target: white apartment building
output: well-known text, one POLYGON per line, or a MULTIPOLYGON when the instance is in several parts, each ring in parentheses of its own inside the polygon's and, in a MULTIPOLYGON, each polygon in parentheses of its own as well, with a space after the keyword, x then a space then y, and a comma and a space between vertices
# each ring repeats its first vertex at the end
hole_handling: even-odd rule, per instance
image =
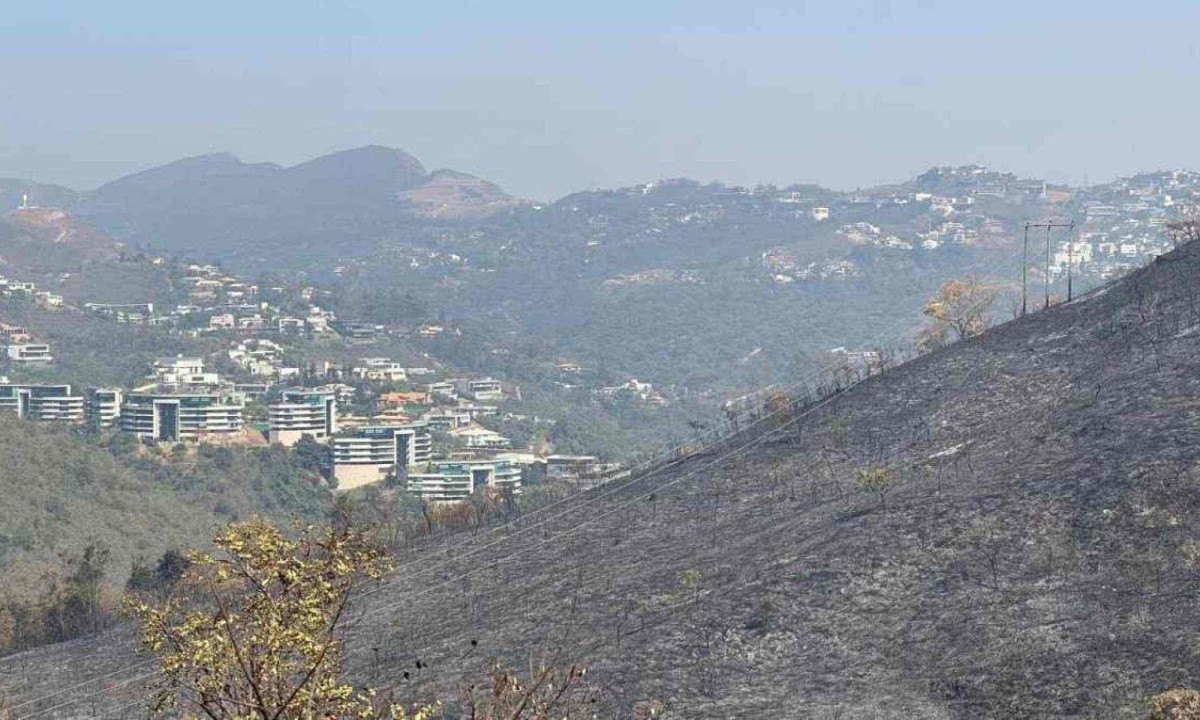
POLYGON ((471 412, 457 408, 441 408, 426 413, 422 416, 431 428, 442 431, 449 431, 468 426, 472 420, 471 412))
POLYGON ((407 382, 407 370, 401 363, 395 362, 388 358, 364 358, 360 364, 352 369, 352 374, 361 379, 376 381, 399 382, 407 382))
POLYGON ((6 353, 9 361, 28 364, 50 364, 54 359, 48 344, 40 343, 13 343, 6 346, 6 353))
POLYGON ((132 392, 126 396, 121 407, 120 423, 123 430, 135 434, 141 439, 151 441, 197 441, 210 436, 218 437, 237 435, 244 427, 244 397, 235 394, 174 392, 168 389, 132 392))
POLYGON ((9 384, 0 385, 0 410, 15 411, 17 417, 27 420, 81 422, 84 418, 84 397, 72 394, 70 385, 9 384))
POLYGON ((296 388, 283 391, 280 402, 271 404, 268 409, 269 426, 268 437, 270 442, 292 447, 305 435, 317 440, 325 440, 337 432, 336 392, 330 390, 296 388))
POLYGON ((468 425, 470 426, 457 428, 449 431, 450 436, 460 441, 468 448, 506 448, 511 447, 511 440, 499 433, 478 425, 468 425))
POLYGON ((426 467, 410 470, 406 478, 406 489, 412 494, 430 502, 454 502, 468 499, 478 489, 484 487, 520 494, 522 470, 520 465, 505 460, 493 459, 480 460, 452 459, 430 463, 426 467))
POLYGON ((96 388, 89 394, 87 408, 90 424, 97 429, 104 429, 116 426, 119 422, 121 407, 123 400, 123 390, 115 388, 96 388))
POLYGON ((426 384, 426 391, 433 397, 452 402, 458 399, 458 393, 455 381, 442 381, 426 384))
POLYGON ((432 438, 425 423, 410 423, 402 425, 378 425, 358 427, 351 431, 333 436, 331 440, 333 472, 339 490, 346 490, 382 481, 388 477, 397 475, 403 468, 429 462, 432 456, 432 438))
POLYGON ((476 380, 468 380, 465 384, 465 394, 479 402, 496 401, 502 400, 504 396, 503 390, 500 381, 490 378, 485 378, 476 380))
POLYGON ((218 373, 206 372, 202 358, 177 356, 157 360, 154 367, 154 375, 156 382, 166 385, 187 386, 212 386, 220 383, 220 377, 218 373))

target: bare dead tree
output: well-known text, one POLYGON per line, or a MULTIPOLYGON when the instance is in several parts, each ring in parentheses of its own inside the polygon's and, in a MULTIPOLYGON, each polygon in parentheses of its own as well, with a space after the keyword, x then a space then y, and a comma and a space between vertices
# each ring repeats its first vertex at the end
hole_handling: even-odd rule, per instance
POLYGON ((1200 218, 1196 217, 1189 217, 1166 224, 1166 235, 1171 241, 1174 247, 1178 248, 1189 243, 1200 240, 1200 218))
POLYGON ((597 692, 585 684, 586 668, 580 665, 572 665, 564 669, 551 664, 532 664, 524 677, 516 671, 497 665, 493 669, 491 680, 484 688, 473 684, 463 692, 463 703, 465 720, 568 720, 581 720, 592 717, 597 692))

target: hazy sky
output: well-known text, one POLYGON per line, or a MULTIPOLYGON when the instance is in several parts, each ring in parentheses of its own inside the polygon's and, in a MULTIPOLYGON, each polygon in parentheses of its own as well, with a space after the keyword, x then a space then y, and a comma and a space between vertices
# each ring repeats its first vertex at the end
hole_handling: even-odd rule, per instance
POLYGON ((373 143, 405 148, 428 165, 479 173, 524 196, 550 198, 583 188, 616 186, 676 175, 746 184, 813 182, 844 188, 906 178, 934 164, 980 162, 1003 170, 1078 182, 1162 167, 1199 167, 1200 2, 1178 0, 1127 2, 912 0, 775 2, 688 0, 381 2, 160 2, 13 0, 0 9, 0 177, 24 177, 88 188, 127 172, 191 155, 226 149, 249 161, 293 163, 333 150, 373 143))

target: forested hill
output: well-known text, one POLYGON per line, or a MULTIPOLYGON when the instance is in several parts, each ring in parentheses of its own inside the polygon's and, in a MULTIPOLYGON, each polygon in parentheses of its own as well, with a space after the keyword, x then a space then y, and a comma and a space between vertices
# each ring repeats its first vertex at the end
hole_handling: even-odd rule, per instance
MULTIPOLYGON (((881 374, 824 400, 802 400, 728 442, 651 474, 617 482, 505 528, 450 538, 402 562, 400 574, 356 611, 349 666, 364 683, 414 694, 451 687, 493 655, 518 665, 542 651, 589 664, 588 680, 603 687, 604 711, 660 700, 673 718, 804 717, 952 718, 1143 717, 1146 697, 1168 686, 1197 684, 1200 527, 1200 292, 1200 247, 1193 243, 1086 297, 1004 325, 881 374)), ((79 700, 101 710, 130 703, 138 686, 126 635, 22 654, 0 683, 19 700, 62 689, 47 705, 79 700), (102 675, 115 688, 73 688, 81 680, 102 675)), ((56 708, 43 717, 78 717, 81 705, 56 708)))
MULTIPOLYGON (((1150 173, 1086 188, 1061 187, 976 166, 934 168, 907 182, 844 193, 808 184, 746 188, 676 179, 571 194, 547 204, 519 202, 485 180, 450 171, 427 171, 419 160, 400 150, 372 146, 339 152, 293 167, 244 162, 226 153, 190 158, 115 180, 95 191, 71 194, 45 186, 28 186, 32 203, 57 196, 72 214, 135 249, 150 248, 169 257, 217 262, 248 279, 328 284, 364 300, 355 305, 372 311, 345 320, 408 325, 430 321, 462 328, 461 341, 443 341, 433 351, 450 363, 532 384, 568 383, 556 367, 582 366, 604 387, 639 379, 664 390, 671 399, 733 397, 809 369, 821 354, 838 347, 854 351, 911 337, 918 330, 922 305, 945 280, 975 273, 1005 292, 995 314, 1005 315, 1021 277, 1022 233, 1026 221, 1077 221, 1077 248, 1065 247, 1066 234, 1050 241, 1051 266, 1030 260, 1028 274, 1039 285, 1048 271, 1059 292, 1074 259, 1076 288, 1117 276, 1164 250, 1163 225, 1183 215, 1200 199, 1200 174, 1177 171, 1150 173), (386 303, 371 302, 382 292, 401 293, 429 312, 385 314, 386 303)), ((153 300, 156 288, 121 282, 129 301, 153 300)), ((20 183, 0 182, 0 200, 14 197, 20 183)))
POLYGON ((419 160, 399 149, 368 146, 328 154, 289 168, 269 163, 246 163, 226 152, 184 159, 115 180, 94 191, 78 194, 69 206, 74 212, 129 243, 175 253, 191 253, 204 258, 270 255, 284 242, 301 254, 305 248, 355 249, 376 238, 384 228, 415 223, 425 216, 452 218, 485 215, 520 205, 519 201, 492 184, 469 175, 444 171, 428 172, 419 160))
MULTIPOLYGON (((68 580, 89 547, 99 562, 100 578, 109 588, 123 588, 135 559, 151 565, 168 549, 185 549, 206 541, 214 527, 251 514, 265 514, 284 524, 292 519, 315 520, 322 518, 329 502, 328 492, 315 476, 282 448, 227 448, 206 446, 169 452, 141 446, 128 435, 87 436, 73 429, 19 420, 6 411, 0 418, 0 575, 6 579, 0 591, 0 654, 53 637, 59 590, 67 591, 68 580)), ((104 597, 105 608, 111 610, 118 598, 104 597)))

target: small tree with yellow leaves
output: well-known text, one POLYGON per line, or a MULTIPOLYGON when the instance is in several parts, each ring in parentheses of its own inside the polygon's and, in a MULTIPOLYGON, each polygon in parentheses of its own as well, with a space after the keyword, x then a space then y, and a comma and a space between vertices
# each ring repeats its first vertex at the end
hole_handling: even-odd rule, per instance
POLYGON ((129 596, 126 606, 139 621, 141 644, 158 655, 168 686, 154 698, 154 709, 190 718, 205 717, 215 720, 323 720, 331 717, 431 719, 438 708, 420 707, 411 714, 397 706, 386 707, 371 691, 358 691, 342 680, 341 626, 352 594, 363 582, 379 578, 388 566, 384 552, 351 527, 303 528, 293 540, 263 519, 253 518, 221 529, 212 537, 218 553, 190 552, 191 564, 169 599, 156 603, 129 596))
POLYGON ((961 279, 950 280, 942 284, 937 292, 924 306, 923 313, 931 322, 919 335, 917 343, 921 350, 930 351, 946 343, 952 334, 955 339, 962 339, 983 333, 987 326, 988 314, 997 296, 997 290, 974 275, 961 279))

